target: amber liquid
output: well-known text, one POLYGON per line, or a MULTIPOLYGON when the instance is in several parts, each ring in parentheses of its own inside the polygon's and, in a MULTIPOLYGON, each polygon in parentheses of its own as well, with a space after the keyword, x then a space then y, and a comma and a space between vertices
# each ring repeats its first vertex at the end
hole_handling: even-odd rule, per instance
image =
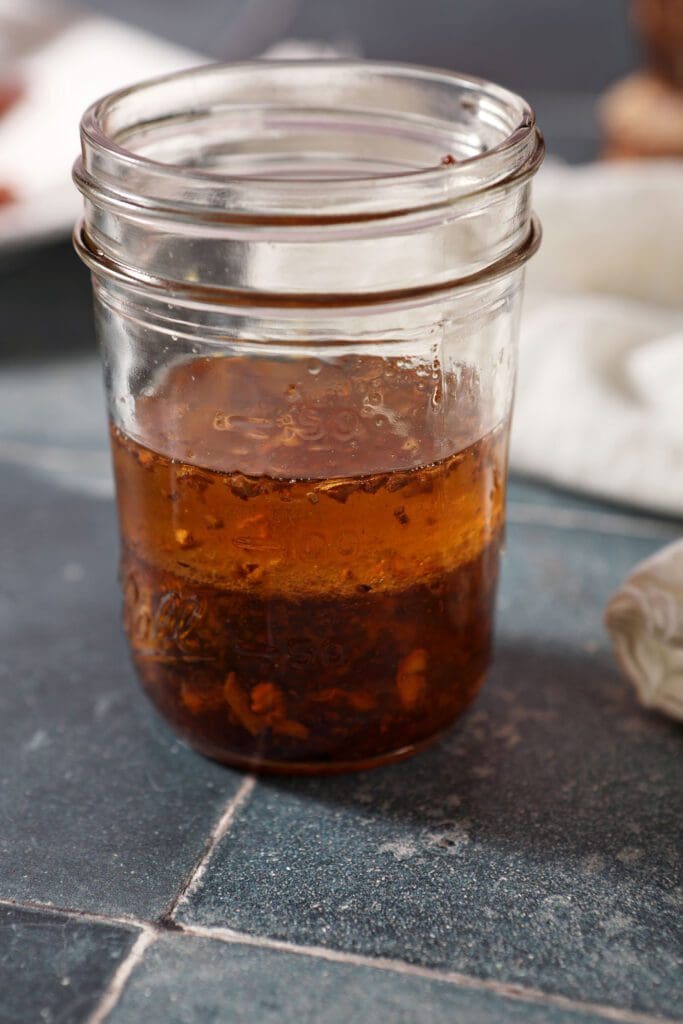
POLYGON ((268 770, 331 771, 367 766, 411 753, 447 728, 471 701, 483 679, 490 657, 493 608, 504 513, 506 424, 461 448, 458 435, 473 431, 477 414, 476 379, 444 382, 460 415, 449 418, 440 372, 425 375, 387 359, 311 363, 303 372, 287 360, 197 359, 174 368, 136 404, 136 426, 146 444, 111 428, 122 537, 122 575, 125 626, 142 683, 157 708, 191 744, 215 759, 268 770))

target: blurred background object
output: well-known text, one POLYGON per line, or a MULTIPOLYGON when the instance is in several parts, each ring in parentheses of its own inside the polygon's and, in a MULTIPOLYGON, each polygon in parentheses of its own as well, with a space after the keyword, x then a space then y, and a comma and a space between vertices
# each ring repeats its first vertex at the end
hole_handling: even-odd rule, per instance
POLYGON ((451 4, 430 0, 418 5, 402 0, 199 0, 92 0, 81 5, 71 0, 0 0, 0 260, 1 348, 5 354, 42 355, 93 344, 85 276, 68 249, 68 237, 81 202, 70 181, 70 167, 78 149, 78 119, 88 103, 113 87, 204 59, 245 59, 266 51, 279 55, 334 51, 372 58, 406 60, 448 67, 491 78, 520 91, 536 106, 550 154, 574 162, 592 159, 600 148, 595 113, 596 98, 609 82, 635 67, 636 53, 625 16, 624 0, 573 0, 488 0, 451 4), (47 314, 43 317, 28 298, 38 291, 47 314))
POLYGON ((633 0, 632 7, 634 26, 643 38, 649 63, 652 71, 673 85, 683 88, 683 0, 633 0))
POLYGON ((517 405, 511 459, 518 471, 616 501, 676 516, 683 516, 683 389, 680 383, 683 364, 683 11, 683 0, 633 0, 629 9, 647 68, 624 75, 608 88, 598 103, 602 155, 613 160, 577 168, 549 166, 539 180, 535 198, 547 238, 538 261, 531 267, 526 317, 523 326, 517 405))
POLYGON ((78 147, 77 125, 86 104, 105 92, 140 77, 169 72, 202 59, 191 51, 119 22, 37 0, 0 0, 0 52, 2 56, 0 86, 0 252, 54 237, 67 236, 81 206, 70 181, 70 169, 78 147))
MULTIPOLYGON (((535 107, 551 154, 573 162, 591 159, 600 149, 595 100, 610 82, 633 71, 638 56, 625 15, 624 0, 572 0, 483 0, 470 4, 427 0, 419 5, 403 0, 202 0, 189 4, 182 0, 94 0, 81 6, 71 0, 0 0, 0 251, 36 239, 65 235, 78 210, 78 198, 68 182, 68 169, 77 150, 77 121, 86 104, 115 87, 204 60, 239 60, 261 55, 292 56, 310 53, 356 55, 374 59, 403 60, 456 69, 494 80, 524 95, 535 107)), ((660 4, 640 2, 641 20, 650 27, 651 49, 660 63, 665 61, 662 36, 671 37, 670 23, 655 19, 649 8, 680 6, 679 0, 664 0, 660 4)), ((675 60, 669 53, 665 64, 674 74, 675 60)))
MULTIPOLYGON (((93 99, 118 85, 202 60, 234 60, 252 58, 290 38, 328 53, 356 54, 373 59, 404 60, 461 70, 495 80, 525 95, 536 106, 551 152, 571 160, 589 159, 596 151, 595 98, 611 80, 633 69, 634 50, 623 13, 623 0, 575 0, 570 6, 561 0, 480 0, 475 4, 448 4, 435 0, 416 5, 403 0, 229 0, 199 0, 191 5, 179 0, 93 0, 82 8, 68 0, 58 5, 47 0, 0 0, 0 185, 7 195, 21 196, 45 187, 46 175, 67 149, 76 152, 78 113, 93 99)), ((0 239, 26 231, 23 224, 7 217, 0 224, 0 239)), ((60 198, 44 204, 45 216, 58 227, 60 198)), ((292 56, 291 46, 273 52, 292 56)))
POLYGON ((616 83, 606 94, 601 103, 601 117, 604 139, 604 155, 609 158, 651 158, 671 156, 683 157, 683 90, 669 84, 663 79, 651 72, 638 72, 616 83))
POLYGON ((448 3, 443 0, 337 0, 198 0, 193 5, 179 0, 92 0, 90 8, 125 20, 218 60, 236 60, 256 55, 286 37, 314 43, 321 41, 371 59, 410 61, 462 71, 494 80, 524 95, 535 107, 551 152, 570 160, 590 159, 595 153, 598 139, 595 117, 595 99, 610 82, 632 70, 637 62, 637 50, 625 16, 625 0, 482 0, 448 3))
POLYGON ((614 158, 683 156, 683 0, 632 0, 632 21, 642 40, 642 48, 648 63, 648 69, 627 75, 611 86, 601 103, 600 117, 604 139, 604 154, 614 158))

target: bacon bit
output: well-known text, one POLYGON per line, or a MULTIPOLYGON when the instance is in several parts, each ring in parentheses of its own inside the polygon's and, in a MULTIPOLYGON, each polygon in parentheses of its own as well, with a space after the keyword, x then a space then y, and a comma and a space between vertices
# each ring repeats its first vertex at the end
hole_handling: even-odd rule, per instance
POLYGON ((238 576, 250 583, 257 584, 262 582, 265 575, 265 568, 257 563, 240 563, 237 568, 238 576))
POLYGON ((234 495, 242 500, 246 501, 262 493, 264 484, 258 480, 253 480, 240 474, 236 474, 229 478, 229 486, 231 491, 234 495))
POLYGON ((231 671, 227 676, 223 688, 223 695, 239 724, 254 736, 259 735, 266 727, 268 723, 252 712, 247 694, 242 689, 238 683, 235 671, 231 671))
POLYGON ((271 682, 265 681, 256 685, 251 692, 251 704, 250 713, 254 719, 257 715, 262 716, 262 728, 269 727, 276 733, 288 736, 295 739, 306 740, 310 734, 308 727, 296 721, 287 718, 284 697, 281 690, 271 682))
POLYGON ((304 724, 291 720, 285 719, 275 721, 271 723, 273 730, 277 733, 289 736, 296 739, 305 740, 309 738, 310 730, 304 724))
POLYGON ((416 649, 408 655, 400 663, 396 679, 396 683, 400 701, 406 709, 411 710, 415 708, 425 696, 426 688, 426 675, 428 652, 424 649, 416 649))
POLYGON ((358 482, 334 482, 319 485, 319 491, 338 502, 344 505, 351 494, 357 491, 359 487, 358 482))
POLYGON ((456 164, 457 162, 456 158, 451 154, 447 154, 442 157, 440 162, 442 166, 450 166, 456 164))
POLYGON ((0 206, 9 204, 16 201, 16 196, 11 189, 0 185, 0 206))
POLYGON ((272 683, 267 681, 256 684, 251 691, 251 708, 257 714, 261 715, 278 717, 284 719, 286 715, 283 696, 281 691, 272 683))

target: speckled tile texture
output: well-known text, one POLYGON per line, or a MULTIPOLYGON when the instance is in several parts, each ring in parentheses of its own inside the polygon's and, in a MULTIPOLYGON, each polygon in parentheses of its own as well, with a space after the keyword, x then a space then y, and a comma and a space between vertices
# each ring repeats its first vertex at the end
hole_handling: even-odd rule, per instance
POLYGON ((482 1024, 596 1024, 601 1018, 593 1014, 511 999, 494 992, 453 985, 443 981, 354 964, 335 962, 290 953, 183 936, 165 936, 150 949, 143 962, 132 975, 120 1002, 110 1017, 111 1024, 128 1024, 132 1021, 147 1021, 153 1024, 186 1024, 190 1021, 229 1021, 233 1024, 278 1024, 285 1020, 302 1024, 367 1024, 374 1021, 395 1024, 451 1024, 472 1021, 482 1024))
POLYGON ((0 904, 0 1021, 4 1024, 65 1024, 85 1020, 95 1010, 110 979, 127 955, 137 936, 134 929, 119 925, 92 922, 61 914, 41 912, 0 904))
POLYGON ((202 850, 216 818, 241 781, 239 775, 198 759, 161 726, 138 692, 121 629, 116 576, 116 533, 113 507, 52 487, 14 467, 3 467, 0 520, 0 641, 0 898, 27 899, 110 914, 161 915, 202 850))

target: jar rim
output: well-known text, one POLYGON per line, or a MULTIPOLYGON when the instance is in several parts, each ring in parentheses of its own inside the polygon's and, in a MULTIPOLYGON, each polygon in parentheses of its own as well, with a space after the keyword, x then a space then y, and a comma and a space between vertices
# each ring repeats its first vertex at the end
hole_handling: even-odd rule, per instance
MULTIPOLYGON (((400 212, 423 210, 484 192, 498 184, 534 173, 543 158, 543 144, 532 107, 516 93, 480 78, 408 63, 328 59, 285 61, 258 60, 228 64, 206 64, 146 80, 108 94, 87 108, 81 122, 82 155, 74 167, 74 180, 81 191, 95 202, 111 200, 129 207, 142 207, 212 220, 268 220, 295 217, 298 224, 382 218, 400 212), (301 79, 297 87, 315 88, 316 82, 328 81, 340 88, 358 78, 371 90, 373 81, 460 92, 489 124, 498 123, 499 141, 463 158, 452 160, 449 149, 438 164, 367 174, 320 177, 278 177, 228 173, 155 158, 127 147, 121 139, 137 125, 125 121, 132 115, 138 101, 163 99, 164 90, 176 97, 180 85, 200 93, 189 110, 197 117, 202 111, 201 101, 210 103, 211 90, 249 75, 278 82, 301 79)), ((449 119, 441 118, 438 127, 432 118, 427 127, 445 132, 449 119)), ((232 109, 229 94, 222 104, 232 109)), ((334 103, 321 108, 333 112, 334 103)), ((156 126, 164 121, 160 112, 156 126)))

